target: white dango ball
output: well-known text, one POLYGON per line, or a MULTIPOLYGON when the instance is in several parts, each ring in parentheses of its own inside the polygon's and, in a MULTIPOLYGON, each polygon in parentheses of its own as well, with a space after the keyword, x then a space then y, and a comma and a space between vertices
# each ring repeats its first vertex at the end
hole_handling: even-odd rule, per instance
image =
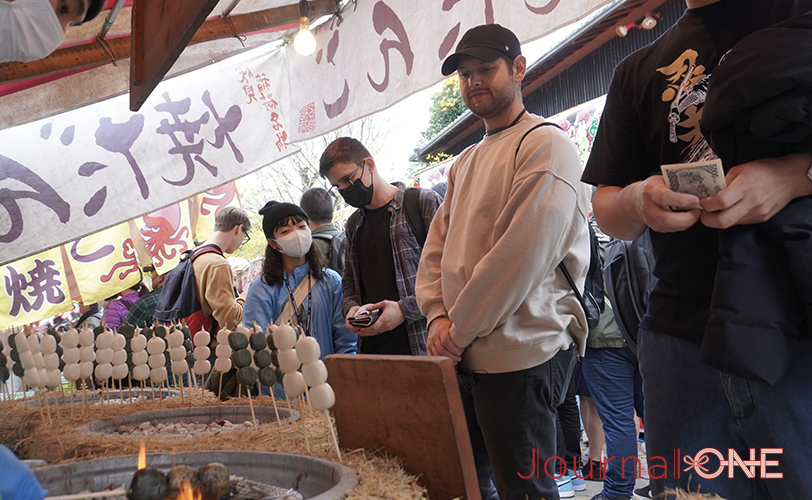
POLYGON ((288 349, 286 350, 279 350, 278 356, 279 368, 285 373, 291 373, 297 371, 301 363, 297 355, 297 351, 294 349, 288 349))
POLYGON ((231 356, 232 350, 230 346, 226 343, 220 343, 216 348, 216 356, 219 358, 226 358, 231 356))
POLYGON ((179 375, 186 374, 189 370, 188 362, 184 359, 180 360, 171 362, 171 370, 174 375, 179 375))
POLYGON ((201 360, 207 360, 209 357, 211 352, 209 347, 205 346, 201 346, 194 349, 194 357, 196 361, 201 360))
POLYGON ((314 409, 321 411, 331 408, 335 403, 335 395, 331 386, 325 382, 309 389, 309 399, 314 409))
POLYGON ((73 382, 80 378, 80 366, 77 362, 76 364, 66 364, 63 371, 64 377, 67 380, 73 382))
POLYGON ((44 355, 44 368, 49 371, 54 370, 59 370, 59 356, 56 352, 52 352, 52 353, 44 355))
POLYGON ((31 388, 37 388, 42 386, 39 375, 39 370, 33 368, 24 371, 24 377, 27 385, 31 388))
POLYGON ((169 334, 167 338, 169 346, 172 348, 178 347, 183 345, 184 340, 184 336, 183 332, 178 330, 174 330, 173 332, 169 334))
POLYGON ((223 328, 219 330, 217 334, 217 338, 218 344, 227 344, 228 342, 228 337, 230 333, 228 329, 223 328))
POLYGON ((47 384, 46 384, 48 388, 52 388, 59 387, 62 382, 62 376, 61 372, 57 369, 47 370, 47 384))
POLYGON ((313 337, 303 336, 296 342, 295 349, 298 357, 302 364, 307 364, 319 359, 321 353, 319 344, 313 337))
POLYGON ((306 383, 310 388, 323 383, 327 380, 328 373, 325 365, 321 360, 317 360, 310 363, 304 364, 302 367, 302 372, 306 383))
POLYGON ((211 340, 211 336, 208 332, 204 330, 200 330, 200 331, 194 334, 193 340, 193 344, 195 347, 208 346, 211 340))
POLYGON ((112 375, 112 366, 108 363, 104 363, 102 364, 98 364, 95 369, 95 374, 96 378, 101 380, 105 380, 109 379, 112 375))
POLYGON ((80 371, 80 378, 85 379, 92 377, 93 373, 93 361, 84 361, 79 363, 80 371))
POLYGON ((126 364, 127 360, 127 351, 123 350, 117 350, 113 351, 113 355, 112 362, 113 365, 119 365, 126 364))
POLYGON ((79 342, 79 332, 74 328, 72 328, 63 334, 61 339, 61 343, 63 350, 77 347, 79 342))
POLYGON ((108 348, 101 348, 96 353, 96 362, 100 364, 108 364, 112 362, 113 356, 114 353, 112 349, 108 348))
POLYGON ((138 381, 143 381, 149 378, 150 372, 150 367, 146 364, 142 364, 134 367, 133 370, 133 378, 138 381))
POLYGON ((281 351, 293 348, 296 343, 296 331, 289 325, 282 325, 273 331, 273 339, 275 347, 281 351))
POLYGON ((150 372, 150 379, 154 382, 160 383, 166 381, 168 377, 167 371, 165 367, 162 366, 158 368, 153 368, 150 372))
POLYGON ((44 369, 44 358, 41 352, 39 351, 32 351, 33 361, 34 366, 38 369, 44 369))
POLYGON ((196 375, 204 375, 208 374, 211 370, 211 363, 206 359, 202 359, 200 360, 196 360, 194 364, 193 370, 196 375))
POLYGON ((79 349, 80 353, 80 362, 91 362, 95 360, 96 355, 92 345, 90 346, 84 346, 79 349))
POLYGON ((165 358, 163 354, 154 354, 149 356, 148 361, 149 366, 154 369, 164 366, 166 362, 165 358))
POLYGON ((30 352, 31 350, 27 339, 22 333, 18 333, 15 337, 15 344, 17 351, 21 354, 24 352, 30 352))
POLYGON ((116 351, 124 350, 126 346, 126 337, 121 334, 115 334, 113 338, 112 347, 113 350, 116 351))
POLYGON ((80 350, 76 346, 72 348, 68 348, 64 349, 62 358, 64 362, 68 365, 78 364, 80 360, 80 350))
POLYGON ((301 396, 306 391, 306 385, 303 377, 301 373, 296 371, 290 373, 286 373, 283 378, 283 387, 288 398, 295 398, 301 396))
POLYGON ((94 343, 94 334, 89 328, 85 327, 80 331, 78 340, 81 346, 92 346, 94 343))
POLYGON ((125 364, 118 364, 113 366, 112 373, 112 378, 118 380, 126 378, 129 372, 128 366, 125 364))
POLYGON ((134 352, 141 351, 145 350, 147 344, 147 340, 145 336, 141 335, 136 335, 131 340, 131 350, 134 352))
POLYGON ((56 338, 51 335, 45 335, 42 339, 40 344, 41 346, 41 350, 44 355, 49 355, 47 354, 55 353, 57 345, 56 338))
POLYGON ((147 343, 146 349, 149 354, 153 355, 162 354, 165 349, 165 345, 164 341, 159 337, 155 336, 150 339, 147 343))
POLYGON ((27 340, 29 348, 32 352, 40 352, 40 344, 37 335, 33 334, 29 336, 28 335, 27 340))
POLYGON ((215 361, 214 367, 217 372, 223 373, 228 372, 231 368, 231 362, 230 358, 218 357, 215 361))
POLYGON ((112 347, 114 336, 113 332, 109 330, 105 330, 101 333, 100 333, 96 339, 96 346, 97 350, 108 349, 112 347))
POLYGON ((34 356, 30 350, 23 352, 18 352, 19 358, 21 363, 24 370, 30 370, 28 369, 36 368, 34 362, 34 356))
POLYGON ((132 352, 132 362, 134 366, 142 365, 146 365, 148 362, 149 355, 146 351, 142 350, 143 351, 132 352))
POLYGON ((186 358, 187 353, 186 349, 181 343, 181 345, 170 348, 170 359, 173 361, 179 361, 186 358))

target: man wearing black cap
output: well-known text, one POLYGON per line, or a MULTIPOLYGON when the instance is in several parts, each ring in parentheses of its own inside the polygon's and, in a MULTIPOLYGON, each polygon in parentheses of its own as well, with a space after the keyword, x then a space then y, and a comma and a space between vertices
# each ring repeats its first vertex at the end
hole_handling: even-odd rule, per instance
POLYGON ((552 460, 545 472, 545 462, 556 454, 556 409, 564 395, 575 359, 574 342, 583 354, 587 320, 578 299, 557 267, 563 261, 576 283, 584 283, 589 260, 588 191, 580 182, 581 168, 577 151, 567 135, 555 126, 541 126, 543 119, 525 112, 521 97, 521 83, 527 66, 515 34, 498 25, 482 25, 467 31, 441 68, 445 76, 457 71, 461 95, 468 109, 483 119, 487 132, 482 141, 459 155, 450 171, 445 199, 433 223, 424 248, 417 277, 417 302, 429 321, 428 354, 446 356, 457 362, 459 382, 483 498, 495 498, 494 484, 500 498, 559 499, 552 460))
POLYGON ((66 28, 84 23, 96 17, 104 5, 104 0, 0 0, 0 63, 12 61, 27 62, 44 58, 59 47, 64 40, 66 28))

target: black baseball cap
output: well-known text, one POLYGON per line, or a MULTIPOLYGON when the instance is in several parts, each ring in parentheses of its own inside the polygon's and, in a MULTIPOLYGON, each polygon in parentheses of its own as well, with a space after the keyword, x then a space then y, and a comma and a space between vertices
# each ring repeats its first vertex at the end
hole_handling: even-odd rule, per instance
POLYGON ((465 33, 456 47, 456 51, 445 59, 442 66, 442 75, 447 76, 456 71, 460 55, 467 55, 486 62, 492 61, 502 56, 506 56, 512 59, 521 54, 520 42, 514 33, 498 24, 489 24, 473 27, 465 33))
POLYGON ((82 23, 89 21, 96 17, 100 12, 105 4, 105 0, 90 0, 87 11, 82 23))

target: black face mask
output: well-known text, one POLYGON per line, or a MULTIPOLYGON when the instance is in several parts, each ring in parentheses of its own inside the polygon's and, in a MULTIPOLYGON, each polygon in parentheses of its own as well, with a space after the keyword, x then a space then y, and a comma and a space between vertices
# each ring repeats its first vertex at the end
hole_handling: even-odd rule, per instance
POLYGON ((366 186, 362 183, 360 176, 348 189, 339 189, 339 192, 345 201, 345 202, 354 207, 358 208, 362 208, 368 205, 372 202, 374 185, 366 186))

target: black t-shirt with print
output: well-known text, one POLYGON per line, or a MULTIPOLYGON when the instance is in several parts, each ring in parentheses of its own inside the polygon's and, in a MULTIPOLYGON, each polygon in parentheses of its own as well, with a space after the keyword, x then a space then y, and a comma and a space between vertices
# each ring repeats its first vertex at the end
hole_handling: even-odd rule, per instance
MULTIPOLYGON (((701 134, 699 124, 709 76, 721 57, 746 35, 785 19, 812 10, 812 0, 722 0, 708 6, 687 11, 676 24, 651 45, 631 55, 618 65, 605 104, 598 133, 582 181, 592 184, 604 184, 622 187, 660 173, 661 164, 694 162, 716 157, 701 134)), ((698 223, 686 231, 671 233, 650 232, 656 260, 654 272, 659 281, 652 292, 649 307, 641 323, 642 328, 700 342, 705 327, 718 257, 717 231, 698 223)))
MULTIPOLYGON (((356 251, 358 259, 361 288, 359 294, 363 304, 375 303, 384 300, 398 301, 400 297, 397 285, 394 258, 390 236, 391 218, 389 203, 380 208, 371 210, 363 208, 365 217, 356 235, 356 251)), ((412 354, 405 321, 392 330, 375 336, 360 337, 360 353, 365 354, 412 354)))

